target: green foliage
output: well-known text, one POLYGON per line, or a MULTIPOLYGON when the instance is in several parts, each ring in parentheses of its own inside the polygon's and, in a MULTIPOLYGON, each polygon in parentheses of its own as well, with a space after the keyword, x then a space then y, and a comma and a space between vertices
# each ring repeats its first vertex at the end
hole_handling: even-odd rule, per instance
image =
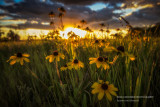
MULTIPOLYGON (((89 65, 89 57, 97 57, 97 53, 101 55, 107 55, 110 61, 117 53, 107 53, 103 52, 103 47, 96 48, 96 47, 87 46, 83 47, 81 45, 74 50, 76 53, 78 59, 84 63, 84 68, 78 70, 74 70, 60 71, 60 67, 61 67, 66 63, 73 59, 73 50, 70 44, 61 46, 61 42, 39 41, 34 42, 31 44, 18 44, 18 42, 14 44, 5 44, 1 45, 0 50, 0 104, 2 107, 9 106, 24 106, 31 107, 36 106, 51 107, 56 106, 73 107, 71 106, 78 107, 98 106, 103 107, 103 106, 120 107, 118 106, 127 107, 131 106, 139 107, 137 106, 143 107, 147 106, 157 107, 159 102, 156 100, 160 92, 159 82, 160 78, 160 51, 160 47, 159 38, 153 39, 151 37, 150 41, 143 41, 139 42, 126 39, 113 40, 109 40, 111 46, 116 47, 120 46, 124 46, 126 51, 135 55, 136 57, 134 61, 130 61, 128 57, 119 57, 115 64, 112 65, 109 70, 97 69, 95 65, 89 65), (117 98, 113 96, 113 101, 109 102, 105 97, 100 101, 98 101, 97 96, 91 94, 91 86, 93 83, 98 81, 98 79, 107 80, 112 83, 118 88, 118 96, 154 96, 154 99, 139 99, 139 102, 117 102, 117 98), (58 62, 58 68, 60 72, 61 78, 63 85, 60 85, 58 76, 57 75, 55 63, 50 63, 44 58, 48 55, 54 50, 58 50, 65 55, 65 59, 58 62), (6 61, 10 58, 9 57, 18 52, 26 53, 30 54, 30 63, 25 63, 25 66, 21 66, 21 65, 17 63, 11 67, 6 61), (37 78, 31 74, 30 70, 37 75, 37 78)), ((91 43, 87 41, 80 41, 82 42, 86 42, 85 44, 91 43)))

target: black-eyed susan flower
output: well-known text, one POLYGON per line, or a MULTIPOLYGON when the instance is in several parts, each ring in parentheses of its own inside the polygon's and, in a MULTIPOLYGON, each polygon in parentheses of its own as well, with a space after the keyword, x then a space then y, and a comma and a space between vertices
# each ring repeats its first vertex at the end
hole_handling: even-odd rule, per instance
POLYGON ((95 40, 94 42, 95 44, 99 44, 101 42, 99 40, 95 40))
POLYGON ((103 57, 104 61, 103 66, 105 70, 108 69, 109 69, 109 67, 108 63, 110 63, 108 59, 108 57, 103 57))
POLYGON ((93 45, 101 47, 102 44, 100 40, 96 40, 92 42, 92 46, 93 45))
POLYGON ((73 68, 77 70, 80 68, 83 68, 84 66, 84 64, 80 61, 77 59, 76 59, 72 60, 72 61, 68 63, 69 69, 72 69, 73 68))
POLYGON ((96 82, 91 86, 93 89, 91 93, 94 94, 98 93, 98 100, 101 100, 104 96, 105 94, 107 98, 109 101, 112 101, 112 96, 111 95, 117 96, 116 92, 114 92, 119 90, 115 87, 114 86, 113 84, 109 84, 109 82, 108 81, 104 82, 103 80, 99 80, 99 82, 96 82))
POLYGON ((107 64, 106 59, 103 58, 105 57, 99 57, 97 58, 89 58, 90 62, 88 63, 91 64, 96 63, 97 68, 100 68, 102 66, 105 70, 108 69, 109 69, 109 65, 107 64))
POLYGON ((58 52, 59 51, 54 51, 52 55, 47 56, 46 59, 50 59, 49 60, 50 63, 54 61, 55 58, 56 61, 60 61, 60 58, 64 59, 64 55, 58 52))
POLYGON ((66 71, 64 70, 70 69, 66 63, 65 65, 60 68, 61 70, 62 71, 66 71))
POLYGON ((27 62, 29 62, 29 59, 27 57, 31 56, 30 55, 25 53, 24 54, 20 53, 18 53, 14 55, 9 58, 9 60, 7 60, 8 63, 11 59, 10 65, 14 65, 16 62, 20 62, 21 65, 23 65, 23 60, 27 62))
POLYGON ((110 43, 106 41, 103 39, 102 41, 101 39, 101 44, 107 47, 107 45, 108 47, 110 43))

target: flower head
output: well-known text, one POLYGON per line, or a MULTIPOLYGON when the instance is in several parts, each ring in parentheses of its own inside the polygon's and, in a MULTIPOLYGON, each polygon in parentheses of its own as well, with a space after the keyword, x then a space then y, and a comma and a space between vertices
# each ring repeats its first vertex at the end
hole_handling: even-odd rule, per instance
POLYGON ((23 65, 23 60, 27 62, 29 62, 29 59, 27 57, 31 56, 29 54, 25 54, 24 52, 24 54, 20 53, 16 53, 18 54, 15 54, 9 58, 10 59, 6 61, 9 62, 11 59, 10 65, 14 65, 16 62, 20 62, 21 65, 23 65))
POLYGON ((96 58, 89 58, 90 62, 90 64, 96 63, 97 68, 100 68, 102 66, 105 70, 108 69, 109 69, 109 65, 107 63, 108 59, 105 57, 98 57, 96 58))
POLYGON ((114 86, 113 84, 109 84, 109 82, 108 81, 104 82, 103 80, 99 80, 99 82, 95 82, 91 87, 93 88, 92 93, 93 94, 99 93, 98 94, 98 100, 101 100, 104 96, 105 94, 107 98, 109 101, 112 101, 112 96, 111 95, 117 96, 116 92, 114 92, 119 90, 115 87, 114 86))
POLYGON ((50 60, 49 61, 50 63, 54 61, 55 58, 56 61, 60 61, 60 58, 64 59, 64 55, 58 52, 59 51, 55 51, 52 53, 53 54, 48 56, 45 58, 50 60))
POLYGON ((84 66, 84 64, 80 61, 77 59, 76 59, 72 60, 72 61, 68 63, 69 67, 69 69, 72 69, 73 68, 77 70, 77 69, 85 67, 84 66))
POLYGON ((62 70, 60 71, 64 71, 68 69, 69 69, 68 65, 66 64, 60 68, 62 70))

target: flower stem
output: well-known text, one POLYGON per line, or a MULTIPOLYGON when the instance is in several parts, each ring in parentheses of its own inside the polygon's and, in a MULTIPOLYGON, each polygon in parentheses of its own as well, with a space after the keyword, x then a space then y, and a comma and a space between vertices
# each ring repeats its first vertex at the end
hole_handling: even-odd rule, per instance
POLYGON ((58 68, 58 64, 56 60, 56 68, 57 74, 59 78, 61 86, 62 84, 63 86, 62 80, 61 82, 60 74, 58 68))

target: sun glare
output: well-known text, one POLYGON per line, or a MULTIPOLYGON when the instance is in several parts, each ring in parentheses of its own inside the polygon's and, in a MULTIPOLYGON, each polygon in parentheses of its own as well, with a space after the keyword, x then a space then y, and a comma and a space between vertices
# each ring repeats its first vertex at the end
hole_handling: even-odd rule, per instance
POLYGON ((87 32, 83 30, 77 28, 70 27, 66 28, 64 31, 60 31, 60 36, 63 38, 68 39, 68 34, 67 36, 68 32, 72 32, 71 31, 75 33, 77 35, 81 37, 85 37, 85 36, 87 32))

